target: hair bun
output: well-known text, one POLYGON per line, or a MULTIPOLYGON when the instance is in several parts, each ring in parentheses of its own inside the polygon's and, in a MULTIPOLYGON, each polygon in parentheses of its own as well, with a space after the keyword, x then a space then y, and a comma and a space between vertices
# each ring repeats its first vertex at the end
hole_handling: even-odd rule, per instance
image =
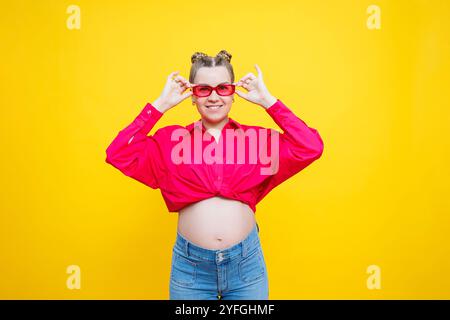
POLYGON ((232 55, 225 50, 221 50, 217 55, 217 56, 222 58, 223 59, 228 61, 229 63, 231 60, 232 55))
POLYGON ((192 55, 191 60, 191 62, 194 63, 199 60, 204 59, 202 58, 206 57, 208 56, 204 53, 200 52, 196 52, 192 55))

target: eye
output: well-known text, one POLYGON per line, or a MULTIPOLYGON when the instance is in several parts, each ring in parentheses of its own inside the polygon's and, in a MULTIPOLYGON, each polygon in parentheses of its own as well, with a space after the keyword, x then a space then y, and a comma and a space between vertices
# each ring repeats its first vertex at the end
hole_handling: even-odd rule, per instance
POLYGON ((198 89, 202 92, 206 92, 209 91, 209 88, 205 86, 203 86, 198 89))

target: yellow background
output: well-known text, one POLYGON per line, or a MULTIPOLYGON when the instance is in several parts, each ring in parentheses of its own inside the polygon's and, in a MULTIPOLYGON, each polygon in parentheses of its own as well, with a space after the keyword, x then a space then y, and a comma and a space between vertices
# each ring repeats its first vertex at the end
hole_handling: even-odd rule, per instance
MULTIPOLYGON (((178 70, 186 79, 189 75, 191 54, 198 51, 214 55, 224 48, 231 53, 237 79, 261 66, 268 90, 320 133, 326 145, 321 159, 271 192, 258 206, 256 215, 269 275, 270 299, 339 299, 450 298, 450 204, 449 189, 450 1, 222 1, 104 1, 4 1, 1 5, 1 104, 0 299, 168 299, 171 251, 176 235, 177 213, 168 214, 159 190, 153 190, 127 177, 105 162, 105 149, 120 130, 130 123, 144 106, 158 97, 170 72, 178 70), (68 30, 66 8, 73 3, 81 8, 81 30, 68 30), (366 8, 373 3, 381 8, 381 30, 368 30, 366 8), (69 290, 66 286, 68 265, 81 267, 81 290, 69 290), (366 285, 368 265, 381 267, 381 290, 369 290, 366 285)), ((230 115, 242 123, 278 128, 263 109, 237 96, 230 115)), ((153 130, 171 124, 186 124, 200 118, 189 99, 167 112, 153 130)))

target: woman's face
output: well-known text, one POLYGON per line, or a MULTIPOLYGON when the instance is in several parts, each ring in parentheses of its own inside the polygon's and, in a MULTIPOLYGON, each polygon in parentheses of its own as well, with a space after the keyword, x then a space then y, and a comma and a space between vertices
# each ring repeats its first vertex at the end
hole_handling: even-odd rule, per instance
MULTIPOLYGON (((225 119, 230 111, 233 100, 234 94, 229 96, 219 96, 214 89, 208 97, 197 97, 192 95, 192 100, 197 104, 197 108, 203 119, 211 123, 218 123, 225 119), (216 106, 221 105, 219 108, 208 108, 208 106, 216 106)), ((227 83, 232 84, 228 70, 223 66, 218 66, 216 67, 200 67, 196 74, 193 85, 204 84, 214 87, 220 84, 227 83)))

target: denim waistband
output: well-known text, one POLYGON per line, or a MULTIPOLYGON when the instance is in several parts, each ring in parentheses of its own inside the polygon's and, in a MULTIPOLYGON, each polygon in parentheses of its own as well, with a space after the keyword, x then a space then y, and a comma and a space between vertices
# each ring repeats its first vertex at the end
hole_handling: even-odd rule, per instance
POLYGON ((214 261, 217 263, 223 263, 237 256, 245 257, 256 248, 260 246, 259 231, 259 227, 256 223, 252 230, 245 239, 230 247, 222 249, 208 249, 194 244, 185 238, 177 231, 177 235, 174 247, 174 250, 178 250, 188 257, 193 256, 197 258, 210 261, 214 261))

